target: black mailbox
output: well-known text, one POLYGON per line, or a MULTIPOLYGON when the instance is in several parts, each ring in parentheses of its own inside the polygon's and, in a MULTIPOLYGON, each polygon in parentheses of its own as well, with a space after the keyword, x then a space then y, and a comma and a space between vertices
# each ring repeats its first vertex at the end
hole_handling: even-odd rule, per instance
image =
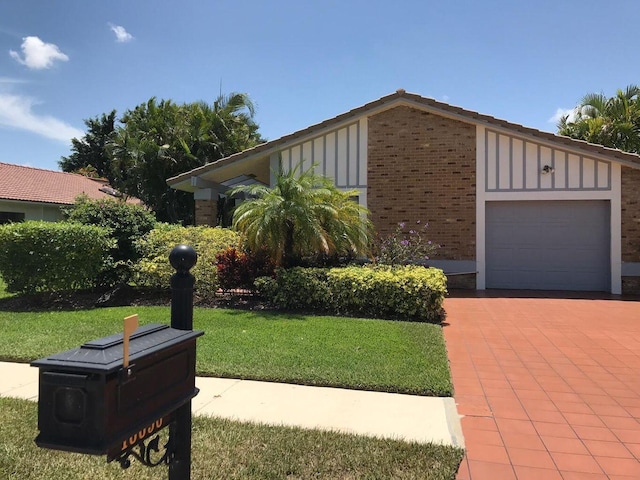
POLYGON ((123 368, 123 334, 118 334, 85 343, 81 347, 34 361, 31 365, 39 368, 39 400, 38 427, 40 431, 35 442, 41 447, 90 454, 103 454, 117 450, 140 432, 162 427, 177 408, 185 404, 198 393, 195 384, 196 339, 203 331, 179 330, 157 323, 138 328, 129 339, 129 368, 123 368))

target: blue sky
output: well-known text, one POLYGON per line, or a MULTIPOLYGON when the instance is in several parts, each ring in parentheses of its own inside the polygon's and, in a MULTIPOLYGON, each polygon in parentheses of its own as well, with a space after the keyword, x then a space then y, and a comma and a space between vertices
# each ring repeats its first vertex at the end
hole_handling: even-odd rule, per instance
POLYGON ((554 117, 560 109, 571 109, 585 93, 600 92, 611 95, 630 84, 640 83, 640 62, 638 58, 637 0, 539 0, 526 2, 510 0, 387 1, 369 0, 280 1, 236 0, 112 0, 108 1, 66 0, 0 0, 0 161, 57 170, 59 158, 70 154, 69 139, 83 134, 84 120, 115 109, 121 114, 154 96, 180 102, 213 101, 220 92, 247 92, 257 106, 257 119, 262 135, 271 140, 337 115, 400 89, 545 131, 556 132, 554 117))

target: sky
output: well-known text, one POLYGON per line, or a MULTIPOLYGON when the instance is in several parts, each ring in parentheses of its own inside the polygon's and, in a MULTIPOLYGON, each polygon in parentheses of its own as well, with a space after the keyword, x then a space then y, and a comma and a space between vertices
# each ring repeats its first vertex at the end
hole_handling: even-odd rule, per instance
POLYGON ((0 162, 57 170, 60 157, 70 155, 70 139, 84 135, 84 121, 115 109, 119 115, 154 97, 181 103, 203 100, 211 104, 220 93, 245 92, 256 105, 256 119, 263 137, 272 140, 331 118, 400 89, 536 129, 555 132, 558 115, 571 110, 586 93, 602 92, 609 96, 628 85, 640 83, 640 62, 638 57, 637 0, 483 0, 269 0, 108 0, 0 0, 0 162))

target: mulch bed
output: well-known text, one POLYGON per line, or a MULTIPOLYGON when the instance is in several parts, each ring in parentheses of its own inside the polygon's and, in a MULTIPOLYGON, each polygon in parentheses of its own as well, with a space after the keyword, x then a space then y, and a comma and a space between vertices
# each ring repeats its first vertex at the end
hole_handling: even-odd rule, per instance
MULTIPOLYGON (((139 288, 126 286, 108 290, 93 290, 58 292, 48 292, 30 295, 18 295, 6 298, 0 300, 0 311, 14 311, 18 312, 83 310, 99 307, 124 306, 170 306, 171 298, 170 290, 139 288)), ((267 310, 271 309, 261 299, 247 292, 236 291, 234 292, 218 292, 214 298, 201 298, 194 295, 194 306, 213 308, 234 308, 254 310, 267 310)))

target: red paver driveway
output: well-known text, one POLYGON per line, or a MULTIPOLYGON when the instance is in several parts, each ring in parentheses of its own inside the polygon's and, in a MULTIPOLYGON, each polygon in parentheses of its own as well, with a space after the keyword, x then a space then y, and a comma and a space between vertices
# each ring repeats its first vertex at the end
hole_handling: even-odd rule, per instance
POLYGON ((445 300, 447 316, 444 331, 452 372, 456 401, 461 415, 467 453, 458 473, 458 480, 484 480, 519 479, 553 480, 640 479, 640 302, 596 299, 522 298, 453 298, 445 300))

